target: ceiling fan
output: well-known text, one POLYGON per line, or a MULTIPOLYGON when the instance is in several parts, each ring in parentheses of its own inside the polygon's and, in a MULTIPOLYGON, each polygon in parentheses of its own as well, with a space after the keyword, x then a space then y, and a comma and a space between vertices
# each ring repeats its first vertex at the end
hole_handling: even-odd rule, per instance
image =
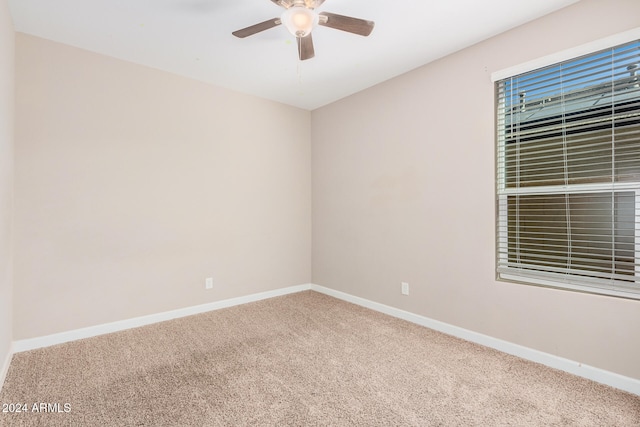
POLYGON ((321 6, 325 0, 270 0, 274 3, 286 9, 280 18, 275 18, 232 32, 235 37, 243 38, 283 24, 297 40, 299 59, 306 60, 311 58, 315 55, 311 32, 318 25, 332 28, 367 37, 373 29, 375 22, 326 12, 317 13, 315 9, 321 6))

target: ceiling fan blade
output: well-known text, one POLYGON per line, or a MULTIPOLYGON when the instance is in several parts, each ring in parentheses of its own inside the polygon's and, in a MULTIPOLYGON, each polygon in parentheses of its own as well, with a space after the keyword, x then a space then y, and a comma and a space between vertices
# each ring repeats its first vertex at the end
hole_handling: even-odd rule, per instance
POLYGON ((244 38, 252 35, 266 30, 272 28, 281 24, 280 18, 275 18, 235 31, 232 33, 235 37, 244 38))
POLYGON ((297 37, 297 41, 299 56, 299 58, 301 61, 313 58, 315 54, 312 37, 311 33, 305 37, 297 37))
POLYGON ((346 16, 325 12, 319 13, 319 24, 328 27, 364 36, 368 36, 373 30, 375 22, 346 16))

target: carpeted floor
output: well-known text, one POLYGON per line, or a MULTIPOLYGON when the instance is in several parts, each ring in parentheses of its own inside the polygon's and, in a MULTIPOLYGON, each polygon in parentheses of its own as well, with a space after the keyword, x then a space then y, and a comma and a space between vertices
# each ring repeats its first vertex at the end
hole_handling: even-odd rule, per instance
POLYGON ((14 355, 0 399, 1 404, 27 404, 27 413, 0 413, 0 425, 49 426, 353 426, 640 426, 640 397, 489 349, 320 294, 309 291, 14 355))

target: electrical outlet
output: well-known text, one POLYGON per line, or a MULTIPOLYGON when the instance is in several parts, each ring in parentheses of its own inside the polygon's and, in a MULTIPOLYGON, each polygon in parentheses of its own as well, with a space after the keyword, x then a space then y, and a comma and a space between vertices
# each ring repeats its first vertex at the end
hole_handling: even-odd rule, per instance
POLYGON ((205 289, 212 289, 213 287, 213 278, 206 278, 205 283, 205 289))
POLYGON ((402 282, 401 285, 401 291, 403 295, 409 295, 409 284, 406 282, 402 282))

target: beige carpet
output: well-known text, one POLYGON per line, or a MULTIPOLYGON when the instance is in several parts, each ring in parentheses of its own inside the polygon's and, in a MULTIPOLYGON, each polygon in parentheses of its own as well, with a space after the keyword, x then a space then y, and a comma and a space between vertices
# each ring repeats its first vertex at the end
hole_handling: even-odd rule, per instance
POLYGON ((312 426, 319 425, 404 426, 640 426, 640 397, 627 393, 442 334, 314 292, 309 291, 14 355, 0 399, 2 403, 27 403, 27 413, 0 413, 0 425, 77 426, 312 426), (33 404, 50 403, 42 407, 56 412, 33 413, 33 404))

